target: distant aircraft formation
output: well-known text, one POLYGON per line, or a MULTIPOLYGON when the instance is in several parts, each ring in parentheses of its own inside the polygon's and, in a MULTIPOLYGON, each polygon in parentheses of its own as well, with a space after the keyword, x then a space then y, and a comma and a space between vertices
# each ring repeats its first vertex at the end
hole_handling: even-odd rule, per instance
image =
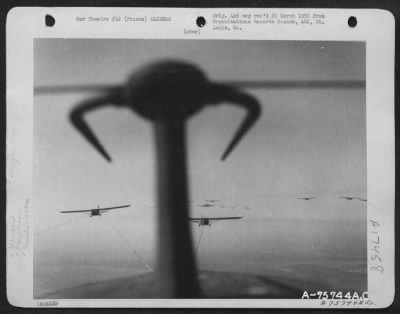
MULTIPOLYGON (((341 196, 338 198, 349 200, 357 200, 365 202, 367 202, 367 199, 361 198, 362 197, 348 196, 341 196)), ((305 200, 307 201, 313 199, 318 199, 315 197, 299 197, 295 199, 301 200, 305 200)))
MULTIPOLYGON (((217 207, 218 204, 220 208, 235 208, 235 206, 225 206, 219 203, 217 203, 221 201, 218 199, 206 199, 205 201, 204 199, 204 203, 198 204, 195 206, 204 208, 217 207)), ((367 199, 361 198, 362 197, 350 196, 341 196, 338 198, 349 200, 357 200, 365 202, 367 202, 367 199)), ((305 196, 301 197, 297 197, 296 200, 308 201, 317 199, 317 197, 315 196, 305 196)), ((244 210, 248 210, 247 211, 251 209, 249 206, 245 206, 244 210)))
POLYGON ((106 207, 100 208, 98 204, 98 208, 83 210, 65 211, 60 211, 60 213, 90 213, 90 218, 93 216, 101 216, 101 214, 110 210, 112 210, 129 207, 132 205, 129 204, 125 205, 110 207, 106 207))
MULTIPOLYGON (((204 200, 205 203, 198 204, 195 206, 199 207, 208 208, 210 207, 225 208, 235 209, 237 207, 233 206, 227 206, 220 204, 221 200, 217 199, 208 199, 204 200)), ((243 209, 246 210, 250 210, 252 209, 248 206, 247 206, 243 209)))
MULTIPOLYGON (((197 204, 196 206, 199 207, 207 208, 212 207, 217 207, 217 204, 219 208, 230 208, 234 209, 236 207, 234 206, 225 206, 218 202, 222 201, 218 199, 207 199, 203 201, 206 203, 197 204)), ((367 202, 367 199, 359 197, 353 196, 341 196, 338 198, 349 200, 358 200, 360 201, 367 202)), ((318 199, 318 197, 314 196, 305 196, 301 197, 298 197, 295 199, 299 200, 308 201, 318 199)), ((247 211, 252 209, 249 207, 250 206, 245 206, 243 209, 247 211)))

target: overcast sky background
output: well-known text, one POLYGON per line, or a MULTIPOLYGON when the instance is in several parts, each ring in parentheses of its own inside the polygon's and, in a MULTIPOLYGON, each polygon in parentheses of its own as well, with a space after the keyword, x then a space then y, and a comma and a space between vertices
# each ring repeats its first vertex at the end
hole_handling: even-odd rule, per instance
MULTIPOLYGON (((244 215, 244 220, 232 222, 220 222, 205 231, 200 251, 209 264, 215 252, 241 251, 240 247, 246 248, 246 257, 271 249, 279 260, 279 249, 286 248, 285 258, 294 254, 344 253, 360 257, 365 253, 366 237, 365 229, 366 207, 365 202, 340 200, 339 195, 366 197, 366 131, 365 90, 333 88, 317 89, 245 89, 258 99, 263 108, 262 117, 224 163, 219 159, 244 115, 241 109, 229 105, 210 106, 188 122, 188 148, 190 197, 194 202, 191 210, 192 216, 244 215), (194 206, 214 197, 225 207, 205 209, 194 206), (291 224, 278 227, 278 222, 271 228, 272 221, 287 221, 291 224), (316 200, 302 201, 295 198, 314 195, 316 200)), ((36 277, 45 286, 58 281, 57 273, 70 274, 88 264, 93 272, 84 271, 92 279, 104 278, 94 271, 102 263, 118 268, 106 276, 122 275, 121 269, 132 272, 133 248, 151 264, 154 260, 156 232, 154 142, 152 125, 127 109, 104 109, 88 115, 88 121, 114 161, 108 164, 68 122, 68 113, 74 106, 96 94, 91 91, 61 94, 36 94, 34 101, 34 176, 33 189, 35 264, 36 277), (60 210, 78 210, 129 203, 132 207, 107 213, 102 217, 89 219, 80 214, 59 214, 60 210)), ((35 39, 34 87, 47 86, 90 84, 123 84, 131 73, 147 64, 165 59, 175 59, 189 62, 201 68, 211 81, 241 80, 365 80, 365 44, 360 42, 238 41, 127 40, 91 39, 35 39)), ((200 227, 194 226, 194 240, 198 240, 200 227)), ((142 264, 136 261, 138 272, 147 270, 142 264)))

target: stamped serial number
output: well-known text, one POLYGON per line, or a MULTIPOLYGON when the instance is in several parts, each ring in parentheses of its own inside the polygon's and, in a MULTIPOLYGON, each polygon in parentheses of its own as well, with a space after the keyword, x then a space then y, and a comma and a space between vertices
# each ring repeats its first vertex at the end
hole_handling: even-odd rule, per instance
POLYGON ((367 300, 368 298, 368 292, 364 292, 360 294, 356 292, 352 292, 332 291, 322 291, 312 292, 304 291, 302 297, 302 299, 333 299, 344 300, 342 299, 349 300, 367 300))

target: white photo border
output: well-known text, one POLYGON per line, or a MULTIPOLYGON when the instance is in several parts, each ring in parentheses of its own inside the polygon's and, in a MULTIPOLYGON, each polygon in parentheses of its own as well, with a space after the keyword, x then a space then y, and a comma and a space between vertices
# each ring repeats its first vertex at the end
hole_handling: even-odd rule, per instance
POLYGON ((27 307, 53 306, 60 307, 133 307, 238 308, 331 308, 317 299, 259 299, 255 300, 229 299, 207 299, 185 300, 170 299, 100 300, 33 300, 33 217, 32 194, 33 64, 33 43, 35 38, 119 38, 132 39, 136 38, 169 39, 260 40, 361 41, 366 43, 367 166, 368 206, 368 284, 369 304, 355 305, 341 303, 330 307, 341 308, 386 308, 393 302, 395 281, 394 262, 394 197, 395 193, 394 114, 394 16, 388 11, 377 9, 331 9, 225 8, 221 9, 167 8, 40 8, 17 7, 8 12, 6 30, 7 115, 7 294, 9 302, 14 306, 27 307), (249 24, 236 32, 217 32, 209 28, 202 29, 200 34, 185 35, 182 29, 192 27, 197 17, 202 16, 211 21, 213 13, 233 14, 238 12, 252 14, 263 11, 273 13, 315 13, 325 15, 324 24, 307 26, 249 24), (123 23, 103 23, 100 28, 96 23, 84 23, 77 21, 76 16, 123 16, 128 14, 146 16, 171 16, 171 23, 148 24, 144 27, 133 28, 123 23), (44 27, 44 16, 49 13, 56 18, 56 27, 44 27), (359 22, 356 28, 349 28, 347 21, 350 16, 355 16, 359 22), (20 245, 17 249, 9 243, 20 237, 20 245), (378 245, 380 263, 375 257, 378 245))

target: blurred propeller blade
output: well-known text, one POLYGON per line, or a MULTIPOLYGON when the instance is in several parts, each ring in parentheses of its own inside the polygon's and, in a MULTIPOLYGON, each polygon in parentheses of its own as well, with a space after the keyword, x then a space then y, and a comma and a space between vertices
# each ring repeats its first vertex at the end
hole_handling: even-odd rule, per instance
POLYGON ((85 114, 92 110, 98 109, 100 107, 108 105, 114 101, 114 97, 110 96, 104 96, 92 99, 91 99, 75 107, 70 113, 70 120, 73 125, 84 137, 88 141, 107 161, 111 162, 111 158, 86 122, 84 118, 85 114))
MULTIPOLYGON (((262 89, 266 88, 275 89, 295 89, 299 88, 322 89, 336 88, 339 89, 358 89, 365 88, 366 84, 365 80, 255 80, 241 81, 222 81, 217 84, 224 84, 234 86, 240 88, 245 88, 262 89)), ((34 88, 34 95, 45 94, 75 93, 78 92, 111 92, 120 88, 120 85, 113 85, 91 84, 87 85, 84 84, 80 85, 71 85, 49 86, 39 86, 34 88)))
POLYGON ((232 139, 222 156, 221 159, 223 161, 227 158, 243 137, 250 129, 255 123, 261 114, 261 106, 257 100, 252 96, 248 94, 243 92, 236 88, 228 85, 222 84, 215 84, 213 88, 214 100, 218 102, 222 101, 231 103, 231 104, 239 106, 247 110, 247 114, 232 139))
POLYGON ((240 88, 245 88, 262 89, 266 88, 273 89, 302 89, 306 88, 313 89, 328 89, 332 88, 341 89, 358 89, 365 88, 366 84, 365 80, 264 80, 266 81, 258 80, 250 80, 246 81, 226 81, 222 83, 240 88))
POLYGON ((34 95, 45 94, 65 94, 69 93, 88 92, 92 92, 111 93, 115 92, 121 89, 121 85, 103 85, 99 84, 87 85, 81 84, 83 85, 74 85, 44 86, 34 87, 34 95))

